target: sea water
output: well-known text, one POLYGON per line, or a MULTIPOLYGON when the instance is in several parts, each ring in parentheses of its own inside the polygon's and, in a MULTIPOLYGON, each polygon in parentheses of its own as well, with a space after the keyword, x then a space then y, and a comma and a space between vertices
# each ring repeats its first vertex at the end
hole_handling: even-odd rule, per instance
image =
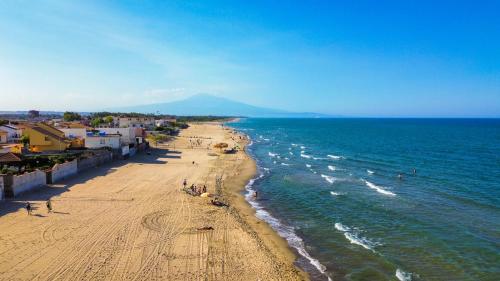
POLYGON ((243 119, 238 122, 229 124, 249 136, 253 141, 247 150, 259 165, 259 175, 247 185, 247 199, 257 211, 257 216, 271 224, 279 234, 285 238, 298 255, 297 265, 308 272, 313 280, 451 280, 500 280, 500 120, 496 119, 243 119), (251 195, 255 189, 260 196, 255 200, 251 195))

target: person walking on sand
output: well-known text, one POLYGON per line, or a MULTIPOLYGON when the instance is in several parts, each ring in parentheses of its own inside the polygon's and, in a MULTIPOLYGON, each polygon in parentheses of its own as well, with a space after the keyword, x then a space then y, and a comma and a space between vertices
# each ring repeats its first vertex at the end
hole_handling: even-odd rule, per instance
POLYGON ((46 203, 47 209, 49 214, 50 213, 52 212, 52 206, 51 201, 49 198, 46 203))
POLYGON ((28 215, 30 215, 31 217, 32 213, 32 207, 30 202, 27 202, 26 207, 26 208, 28 215))
POLYGON ((186 188, 187 184, 187 179, 185 179, 183 180, 183 184, 184 190, 186 188))

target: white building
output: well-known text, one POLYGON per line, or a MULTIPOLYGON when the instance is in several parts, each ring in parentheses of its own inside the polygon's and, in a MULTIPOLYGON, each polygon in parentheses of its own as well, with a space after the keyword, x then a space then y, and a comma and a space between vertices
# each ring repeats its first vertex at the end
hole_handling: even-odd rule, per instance
POLYGON ((97 128, 101 133, 110 134, 120 134, 121 136, 121 140, 122 144, 131 144, 135 143, 136 134, 135 132, 135 128, 131 127, 128 127, 124 128, 97 128))
POLYGON ((126 127, 130 127, 149 128, 155 126, 155 119, 152 117, 119 117, 119 127, 125 128, 126 127))
POLYGON ((86 136, 86 132, 87 132, 86 128, 57 128, 64 133, 67 138, 79 138, 84 139, 86 136))
POLYGON ((18 140, 22 135, 22 129, 21 129, 16 126, 8 124, 0 126, 0 130, 7 132, 7 142, 14 142, 18 140))
POLYGON ((104 135, 87 135, 85 138, 85 146, 88 148, 102 148, 109 147, 113 149, 120 149, 121 147, 121 136, 117 134, 108 134, 104 135))
POLYGON ((176 119, 174 118, 170 118, 168 119, 161 119, 155 120, 155 123, 156 127, 165 126, 171 125, 172 124, 176 122, 176 119))

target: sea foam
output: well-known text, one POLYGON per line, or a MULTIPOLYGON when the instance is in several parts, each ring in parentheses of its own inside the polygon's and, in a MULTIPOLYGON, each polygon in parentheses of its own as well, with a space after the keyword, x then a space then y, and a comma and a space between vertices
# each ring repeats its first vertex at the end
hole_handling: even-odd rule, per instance
POLYGON ((378 245, 377 243, 371 241, 364 237, 359 236, 358 232, 353 231, 353 229, 344 225, 340 223, 335 223, 335 228, 343 233, 345 237, 350 243, 358 245, 368 250, 374 251, 374 247, 378 245))
POLYGON ((334 171, 336 170, 336 167, 331 165, 329 165, 328 168, 329 170, 334 171))
POLYGON ((293 228, 285 225, 281 223, 281 221, 274 217, 268 212, 257 202, 253 196, 256 191, 252 188, 256 180, 263 178, 264 174, 261 173, 257 178, 251 179, 245 187, 247 191, 245 198, 256 211, 256 216, 260 219, 267 222, 281 237, 285 238, 290 246, 296 249, 299 254, 309 261, 309 263, 315 267, 318 271, 327 277, 329 281, 332 281, 330 277, 326 274, 326 267, 320 263, 317 259, 313 258, 307 251, 304 244, 303 240, 295 233, 293 228))
POLYGON ((271 157, 275 157, 279 154, 276 153, 268 152, 268 155, 271 157))
POLYGON ((335 178, 330 176, 324 175, 322 173, 321 177, 323 178, 328 182, 332 184, 334 183, 335 179, 335 178))
POLYGON ((376 185, 366 180, 363 180, 368 187, 375 190, 380 193, 386 195, 392 196, 396 196, 396 194, 392 192, 386 190, 382 187, 376 185))
POLYGON ((335 160, 339 160, 343 158, 342 156, 330 155, 331 154, 327 155, 327 157, 335 160))
POLYGON ((335 223, 335 225, 334 225, 336 229, 343 232, 350 231, 350 228, 340 223, 335 223))
POLYGON ((412 279, 412 274, 404 271, 398 268, 397 269, 395 275, 396 276, 398 280, 403 281, 411 281, 412 279))
POLYGON ((304 158, 310 159, 311 157, 312 156, 308 155, 301 153, 300 156, 304 158))

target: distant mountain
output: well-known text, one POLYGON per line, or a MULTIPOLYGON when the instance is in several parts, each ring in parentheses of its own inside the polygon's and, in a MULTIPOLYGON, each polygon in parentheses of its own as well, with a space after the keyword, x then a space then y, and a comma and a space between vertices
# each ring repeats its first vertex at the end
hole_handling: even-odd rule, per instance
POLYGON ((183 100, 165 103, 131 106, 127 107, 111 108, 107 109, 108 111, 119 112, 157 113, 181 116, 191 115, 200 116, 212 115, 217 116, 231 116, 254 117, 271 117, 275 118, 282 117, 309 118, 332 117, 328 115, 315 113, 295 113, 282 110, 260 107, 255 106, 231 100, 226 98, 218 97, 206 94, 199 94, 187 98, 183 100))

